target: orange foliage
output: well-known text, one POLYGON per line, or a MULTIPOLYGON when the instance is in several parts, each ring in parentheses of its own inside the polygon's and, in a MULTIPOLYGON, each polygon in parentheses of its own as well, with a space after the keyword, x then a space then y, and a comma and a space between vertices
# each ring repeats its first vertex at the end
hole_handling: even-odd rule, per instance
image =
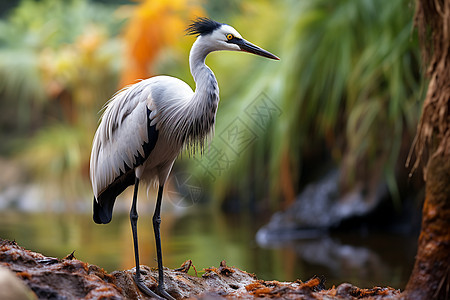
POLYGON ((198 1, 186 0, 145 0, 138 5, 131 18, 126 28, 124 37, 126 42, 125 61, 125 65, 122 72, 121 81, 121 86, 133 83, 138 79, 148 78, 151 74, 151 67, 159 52, 165 47, 171 46, 175 45, 184 34, 184 30, 191 19, 204 15, 204 11, 198 3, 198 1))

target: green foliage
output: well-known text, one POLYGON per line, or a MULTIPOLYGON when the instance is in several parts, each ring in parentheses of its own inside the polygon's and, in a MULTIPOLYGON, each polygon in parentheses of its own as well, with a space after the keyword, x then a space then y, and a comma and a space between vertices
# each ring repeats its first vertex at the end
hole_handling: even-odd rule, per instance
MULTIPOLYGON (((226 78, 218 81, 228 83, 225 89, 233 95, 222 93, 222 106, 219 111, 215 139, 211 147, 222 149, 225 156, 235 158, 228 171, 213 178, 213 190, 220 191, 217 197, 233 194, 254 186, 257 198, 262 199, 268 195, 286 197, 292 189, 298 192, 298 183, 302 178, 300 171, 305 158, 325 147, 335 163, 341 165, 344 172, 343 187, 348 188, 360 182, 368 186, 370 182, 383 180, 387 181, 392 193, 396 194, 395 166, 405 164, 398 161, 400 148, 404 135, 413 133, 420 111, 420 93, 419 58, 417 42, 412 32, 413 11, 410 1, 354 1, 350 0, 330 1, 325 0, 311 1, 304 0, 277 2, 276 16, 274 6, 256 21, 259 34, 253 39, 266 41, 265 47, 279 56, 282 60, 277 63, 250 58, 244 62, 244 58, 229 58, 227 64, 237 66, 246 65, 245 69, 230 68, 226 78), (255 142, 237 155, 229 146, 217 137, 234 121, 238 116, 256 136, 255 142), (245 112, 262 91, 281 109, 281 115, 272 119, 262 132, 245 112)), ((205 158, 200 160, 199 174, 203 173, 206 162, 205 158)), ((245 26, 237 26, 246 38, 245 26)), ((268 3, 259 2, 264 8, 268 3)), ((318 167, 323 161, 315 161, 318 167)))
POLYGON ((2 130, 0 134, 5 142, 0 150, 12 152, 30 167, 33 177, 45 183, 52 182, 56 184, 51 189, 66 195, 75 195, 80 185, 86 182, 91 140, 95 130, 99 110, 116 89, 120 67, 121 48, 116 37, 121 27, 124 18, 111 7, 92 3, 86 0, 59 1, 55 0, 36 1, 25 0, 4 20, 0 21, 0 109, 2 130), (19 134, 21 141, 5 146, 9 140, 16 140, 19 134))
MULTIPOLYGON (((91 34, 91 40, 96 38, 100 39, 104 36, 117 34, 121 20, 113 16, 113 9, 103 6, 91 4, 85 0, 61 1, 54 0, 38 1, 25 0, 9 15, 8 19, 0 21, 0 87, 1 107, 3 112, 2 121, 14 129, 26 129, 33 125, 45 123, 44 109, 50 105, 49 100, 60 97, 59 92, 65 89, 72 89, 76 87, 76 72, 83 78, 91 75, 92 71, 97 69, 100 76, 104 76, 104 68, 113 68, 114 73, 119 71, 108 56, 106 46, 101 49, 86 49, 91 46, 85 44, 97 42, 88 40, 91 34), (88 55, 87 51, 97 51, 98 62, 104 61, 103 65, 93 66, 94 61, 82 61, 79 56, 84 54, 88 55), (85 65, 89 69, 83 69, 85 65)), ((116 58, 118 54, 118 47, 109 42, 108 49, 113 49, 116 58)), ((111 90, 111 85, 106 87, 111 90)))
MULTIPOLYGON (((216 73, 221 90, 221 101, 217 117, 216 135, 205 155, 186 161, 197 176, 212 186, 216 200, 238 195, 243 199, 256 199, 277 207, 279 197, 288 199, 297 193, 306 176, 301 173, 306 163, 318 167, 324 163, 324 158, 315 154, 325 152, 344 171, 343 188, 349 188, 357 184, 385 180, 394 195, 396 191, 395 167, 404 163, 398 160, 406 136, 414 131, 419 116, 421 87, 417 41, 412 31, 413 11, 410 0, 389 1, 349 0, 285 0, 276 2, 264 0, 241 3, 234 1, 237 13, 226 12, 225 20, 219 17, 220 5, 212 3, 210 8, 217 19, 232 24, 249 40, 278 55, 282 60, 278 62, 243 54, 223 53, 210 55, 207 62, 216 73)), ((20 158, 38 156, 30 162, 35 175, 42 179, 85 180, 89 157, 89 148, 101 107, 115 91, 123 53, 117 35, 124 23, 124 10, 80 0, 65 1, 51 0, 39 1, 25 0, 4 20, 0 21, 0 111, 3 137, 19 129, 21 136, 35 136, 21 145, 20 158), (42 126, 42 131, 35 135, 34 125, 42 126)), ((187 65, 187 48, 182 56, 177 49, 163 52, 155 68, 161 73, 178 76, 192 84, 187 65)))
POLYGON ((19 152, 18 157, 22 163, 28 167, 35 178, 36 182, 49 187, 48 194, 51 198, 63 196, 68 200, 73 200, 80 192, 86 188, 82 175, 87 175, 87 162, 86 155, 89 155, 90 149, 90 139, 91 135, 88 131, 76 126, 60 125, 55 125, 41 130, 27 142, 27 149, 19 152))

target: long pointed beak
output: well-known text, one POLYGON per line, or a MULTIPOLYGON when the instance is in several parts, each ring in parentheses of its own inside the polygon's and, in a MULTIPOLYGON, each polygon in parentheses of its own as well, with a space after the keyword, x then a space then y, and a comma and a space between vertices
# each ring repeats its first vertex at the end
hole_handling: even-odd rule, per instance
POLYGON ((236 38, 230 41, 230 42, 234 43, 240 47, 241 51, 243 51, 261 56, 272 59, 279 60, 281 59, 269 52, 249 42, 244 39, 236 39, 236 38))

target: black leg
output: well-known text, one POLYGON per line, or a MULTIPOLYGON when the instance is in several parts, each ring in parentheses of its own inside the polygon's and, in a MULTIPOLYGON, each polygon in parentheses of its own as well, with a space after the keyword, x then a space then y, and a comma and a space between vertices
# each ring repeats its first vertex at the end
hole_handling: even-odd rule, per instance
POLYGON ((158 293, 167 299, 175 299, 171 296, 165 291, 164 282, 163 266, 162 259, 161 241, 160 234, 160 225, 161 221, 160 214, 161 206, 163 191, 163 185, 160 185, 158 191, 157 200, 155 210, 153 217, 153 225, 155 238, 157 255, 158 271, 158 293))
POLYGON ((133 237, 134 247, 135 260, 136 264, 136 271, 134 279, 138 287, 142 292, 151 297, 159 299, 163 299, 152 291, 146 286, 144 284, 142 280, 140 272, 139 255, 138 242, 137 229, 137 225, 138 215, 136 205, 137 207, 137 196, 138 190, 139 180, 136 176, 135 183, 134 192, 132 204, 130 212, 130 219, 133 237))

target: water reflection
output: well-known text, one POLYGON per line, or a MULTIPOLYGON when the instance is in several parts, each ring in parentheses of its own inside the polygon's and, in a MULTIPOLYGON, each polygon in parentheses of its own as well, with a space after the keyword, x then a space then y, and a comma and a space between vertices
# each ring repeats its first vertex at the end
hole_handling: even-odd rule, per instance
MULTIPOLYGON (((181 216, 165 212, 161 226, 164 261, 166 266, 173 268, 180 266, 186 259, 191 259, 199 272, 204 268, 218 265, 220 261, 225 259, 227 263, 258 275, 260 279, 292 280, 299 279, 306 280, 315 275, 324 275, 327 279, 327 286, 348 281, 362 287, 370 287, 374 285, 387 285, 403 289, 412 267, 415 253, 415 237, 408 238, 386 235, 370 235, 366 237, 352 234, 327 236, 323 238, 262 244, 258 245, 255 239, 255 235, 260 226, 267 221, 247 215, 227 215, 214 213, 197 205, 193 210, 181 216)), ((115 214, 112 222, 107 225, 94 225, 90 215, 70 214, 37 214, 13 212, 1 212, 0 217, 0 237, 15 240, 26 248, 41 252, 48 256, 63 257, 74 250, 77 258, 102 267, 108 271, 132 268, 134 264, 131 231, 127 214, 115 214)), ((151 223, 151 215, 141 215, 138 226, 141 257, 143 263, 155 267, 155 248, 151 223)))
POLYGON ((280 241, 274 244, 265 244, 261 246, 276 249, 289 249, 295 253, 296 263, 302 266, 308 276, 322 274, 327 278, 328 285, 332 284, 336 285, 344 281, 363 287, 371 287, 377 285, 387 285, 397 288, 404 288, 413 266, 417 240, 413 237, 374 234, 365 238, 359 235, 347 234, 341 234, 332 236, 326 235, 320 238, 291 241, 280 241))

